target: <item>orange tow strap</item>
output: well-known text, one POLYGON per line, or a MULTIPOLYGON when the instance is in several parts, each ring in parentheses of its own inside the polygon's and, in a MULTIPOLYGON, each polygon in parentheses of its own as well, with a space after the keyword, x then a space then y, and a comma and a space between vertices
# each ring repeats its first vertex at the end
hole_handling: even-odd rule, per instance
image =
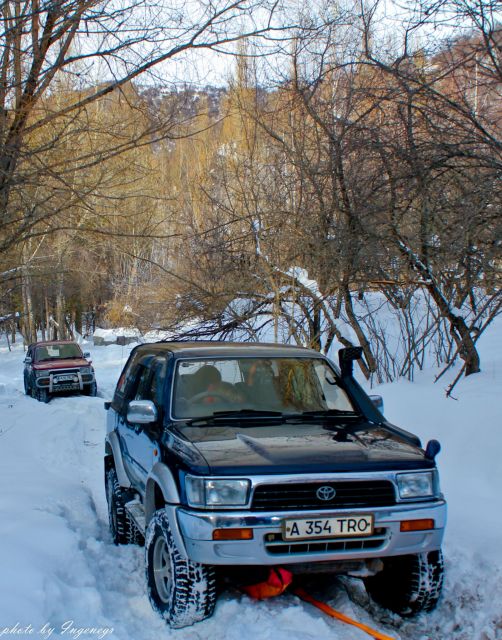
POLYGON ((376 640, 395 640, 387 636, 363 624, 358 622, 343 614, 337 611, 328 605, 313 598, 302 588, 295 588, 291 591, 301 599, 313 605, 331 617, 335 618, 347 624, 357 627, 371 636, 376 640))

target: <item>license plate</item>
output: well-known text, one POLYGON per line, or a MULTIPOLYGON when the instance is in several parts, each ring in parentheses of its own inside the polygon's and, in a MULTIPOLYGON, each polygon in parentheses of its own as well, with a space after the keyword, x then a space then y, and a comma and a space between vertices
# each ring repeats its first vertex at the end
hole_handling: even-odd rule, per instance
POLYGON ((55 377, 54 381, 57 382, 70 381, 75 382, 73 381, 78 381, 78 378, 74 378, 76 377, 73 375, 60 375, 56 377, 55 377))
POLYGON ((351 537, 371 536, 373 532, 373 514, 366 514, 364 515, 350 515, 325 518, 284 520, 283 525, 283 540, 298 540, 316 538, 351 537))

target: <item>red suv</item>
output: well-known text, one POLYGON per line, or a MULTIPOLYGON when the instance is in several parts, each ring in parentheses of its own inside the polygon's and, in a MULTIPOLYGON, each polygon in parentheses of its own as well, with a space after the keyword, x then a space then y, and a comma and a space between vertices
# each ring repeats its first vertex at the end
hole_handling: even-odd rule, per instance
POLYGON ((49 341, 35 343, 29 346, 24 362, 24 383, 25 393, 43 402, 48 402, 53 394, 72 392, 77 392, 93 396, 97 395, 97 388, 94 370, 89 359, 90 353, 82 353, 78 344, 70 341, 49 341))

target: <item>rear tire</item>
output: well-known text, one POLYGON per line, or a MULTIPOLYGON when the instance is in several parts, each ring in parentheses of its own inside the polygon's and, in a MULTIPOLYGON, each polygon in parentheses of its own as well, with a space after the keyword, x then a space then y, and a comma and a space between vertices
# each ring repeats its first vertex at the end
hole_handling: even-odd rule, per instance
POLYGON ((441 551, 434 551, 427 553, 405 556, 390 557, 384 560, 384 569, 377 574, 365 579, 366 590, 373 600, 382 606, 404 617, 409 617, 417 615, 422 612, 432 611, 436 606, 440 597, 443 583, 443 559, 441 551))
POLYGON ((171 628, 180 628, 189 626, 211 616, 214 610, 216 599, 216 586, 215 571, 213 567, 193 562, 182 554, 176 545, 170 528, 168 516, 164 509, 160 509, 153 516, 147 530, 145 544, 145 556, 147 591, 152 606, 166 621, 171 628))
POLYGON ((115 468, 111 467, 106 473, 106 494, 108 505, 109 522, 110 530, 114 544, 118 545, 125 544, 142 544, 142 536, 132 520, 125 507, 127 500, 123 489, 119 484, 115 468))

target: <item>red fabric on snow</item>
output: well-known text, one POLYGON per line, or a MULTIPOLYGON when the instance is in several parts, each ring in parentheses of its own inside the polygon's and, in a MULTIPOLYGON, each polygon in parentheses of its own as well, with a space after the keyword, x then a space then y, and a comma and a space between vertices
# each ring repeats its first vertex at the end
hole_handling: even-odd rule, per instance
POLYGON ((269 573, 267 580, 256 584, 241 587, 244 592, 252 598, 260 600, 276 596, 282 594, 289 586, 292 582, 293 578, 293 574, 285 569, 278 567, 280 568, 272 568, 269 573))

